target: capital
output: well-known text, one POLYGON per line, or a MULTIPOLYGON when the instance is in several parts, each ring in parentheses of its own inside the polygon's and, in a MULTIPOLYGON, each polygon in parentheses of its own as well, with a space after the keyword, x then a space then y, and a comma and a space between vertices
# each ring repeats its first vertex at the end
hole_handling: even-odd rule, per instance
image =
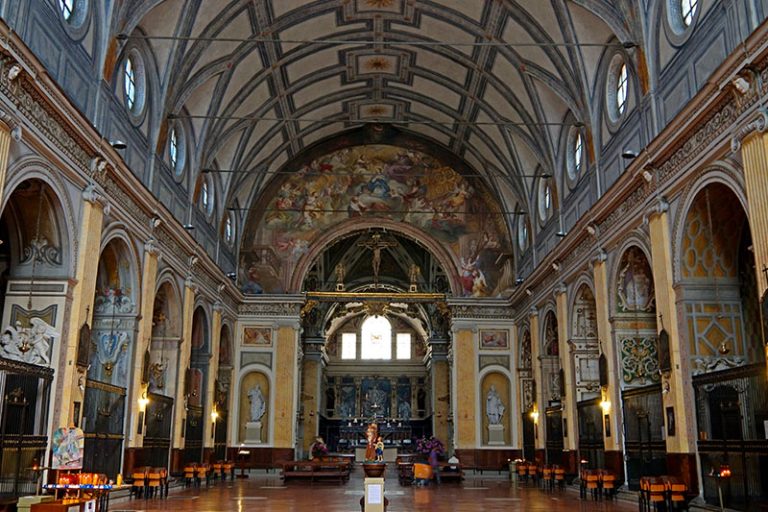
POLYGON ((595 265, 606 262, 607 260, 607 254, 605 250, 601 248, 599 248, 596 252, 595 256, 592 258, 592 262, 594 266, 595 265))
POLYGON ((532 306, 529 310, 529 317, 538 317, 539 313, 538 308, 537 308, 534 306, 532 306))
POLYGON ((153 255, 157 255, 159 251, 156 239, 151 237, 144 243, 144 251, 148 254, 153 255))
POLYGON ((82 192, 82 198, 86 201, 96 206, 106 207, 107 203, 105 197, 100 191, 96 184, 91 183, 84 188, 82 192))
POLYGON ((768 111, 762 109, 749 121, 743 126, 737 130, 731 141, 731 148, 734 152, 738 151, 741 147, 743 140, 754 132, 761 133, 765 132, 768 127, 768 111))
POLYGON ((560 282, 555 287, 553 291, 555 296, 561 295, 566 293, 567 289, 566 285, 564 283, 560 282))

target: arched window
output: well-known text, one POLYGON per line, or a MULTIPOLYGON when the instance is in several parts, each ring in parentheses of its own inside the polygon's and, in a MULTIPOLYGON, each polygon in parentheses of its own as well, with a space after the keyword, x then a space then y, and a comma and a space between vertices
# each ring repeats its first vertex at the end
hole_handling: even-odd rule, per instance
POLYGON ((388 360, 392 358, 392 331, 390 322, 384 316, 369 316, 363 323, 361 329, 361 359, 377 359, 388 360))
POLYGON ((351 359, 356 359, 356 347, 357 337, 355 333, 342 333, 341 352, 341 358, 346 360, 351 359))
POLYGON ((200 196, 200 205, 204 211, 208 214, 212 211, 212 197, 208 181, 204 179, 201 185, 200 196))
POLYGON ((224 237, 227 244, 233 244, 235 236, 234 225, 233 212, 228 212, 225 219, 224 232, 224 237))
POLYGON ((619 115, 624 113, 626 107, 628 92, 628 79, 626 63, 622 63, 617 75, 616 96, 616 108, 619 115))
POLYGON ((59 0, 59 6, 64 20, 69 21, 73 17, 75 6, 75 0, 59 0))
POLYGON ((170 133, 169 138, 169 159, 172 169, 175 170, 178 162, 178 152, 179 148, 178 145, 177 133, 175 128, 173 128, 170 133))
POLYGON ((126 105, 129 110, 133 111, 136 106, 136 72, 133 60, 130 56, 125 60, 123 73, 125 98, 126 105))
POLYGON ((522 251, 526 250, 528 246, 529 232, 528 224, 528 220, 526 215, 520 214, 518 217, 518 228, 517 226, 518 243, 519 249, 522 251))
POLYGON ((574 175, 577 176, 581 169, 583 154, 583 143, 582 139, 581 134, 577 132, 574 144, 573 156, 574 160, 574 175))
POLYGON ((698 0, 680 0, 680 11, 682 23, 687 27, 690 27, 692 24, 697 10, 698 0))

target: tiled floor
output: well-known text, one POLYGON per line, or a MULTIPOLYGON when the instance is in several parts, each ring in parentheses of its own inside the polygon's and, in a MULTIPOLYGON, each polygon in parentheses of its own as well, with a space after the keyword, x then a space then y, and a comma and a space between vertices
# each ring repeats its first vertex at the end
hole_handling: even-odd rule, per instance
MULTIPOLYGON (((224 512, 228 511, 311 512, 358 512, 364 489, 362 471, 358 467, 347 484, 291 482, 284 485, 276 473, 252 473, 249 479, 220 482, 208 488, 172 490, 167 499, 151 499, 113 500, 110 507, 111 512, 125 511, 224 512)), ((384 495, 390 500, 388 512, 413 511, 530 511, 636 511, 637 504, 628 502, 580 500, 577 492, 569 491, 546 492, 530 485, 519 485, 499 475, 469 476, 461 484, 453 483, 424 487, 400 486, 392 471, 388 470, 384 495)))

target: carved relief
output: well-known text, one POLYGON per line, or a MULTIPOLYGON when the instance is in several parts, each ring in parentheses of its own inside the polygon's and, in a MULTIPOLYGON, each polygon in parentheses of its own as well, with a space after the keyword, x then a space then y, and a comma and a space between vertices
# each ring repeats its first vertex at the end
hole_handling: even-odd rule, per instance
POLYGON ((5 358, 38 365, 49 366, 51 347, 54 340, 59 337, 59 333, 50 325, 40 318, 30 318, 30 327, 22 327, 21 322, 16 321, 15 326, 7 326, 0 338, 0 356, 5 358))
POLYGON ((623 381, 627 384, 633 384, 644 385, 659 382, 660 378, 659 372, 658 361, 657 346, 655 337, 626 337, 620 340, 622 368, 622 375, 623 381))

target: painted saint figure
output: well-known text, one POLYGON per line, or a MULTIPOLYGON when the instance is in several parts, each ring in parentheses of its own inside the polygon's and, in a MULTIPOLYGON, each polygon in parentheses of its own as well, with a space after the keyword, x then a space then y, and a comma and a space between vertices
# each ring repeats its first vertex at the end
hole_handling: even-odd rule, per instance
POLYGON ((265 413, 266 411, 266 405, 264 397, 259 384, 258 384, 248 392, 248 396, 250 403, 250 422, 258 422, 265 413))
POLYGON ((495 385, 491 385, 487 395, 486 404, 486 412, 488 419, 489 425, 496 425, 500 424, 505 410, 505 408, 497 391, 495 385))
POLYGON ((366 461, 371 461, 375 460, 376 454, 376 442, 378 438, 378 427, 376 423, 370 423, 367 428, 366 431, 367 446, 366 449, 366 461))

